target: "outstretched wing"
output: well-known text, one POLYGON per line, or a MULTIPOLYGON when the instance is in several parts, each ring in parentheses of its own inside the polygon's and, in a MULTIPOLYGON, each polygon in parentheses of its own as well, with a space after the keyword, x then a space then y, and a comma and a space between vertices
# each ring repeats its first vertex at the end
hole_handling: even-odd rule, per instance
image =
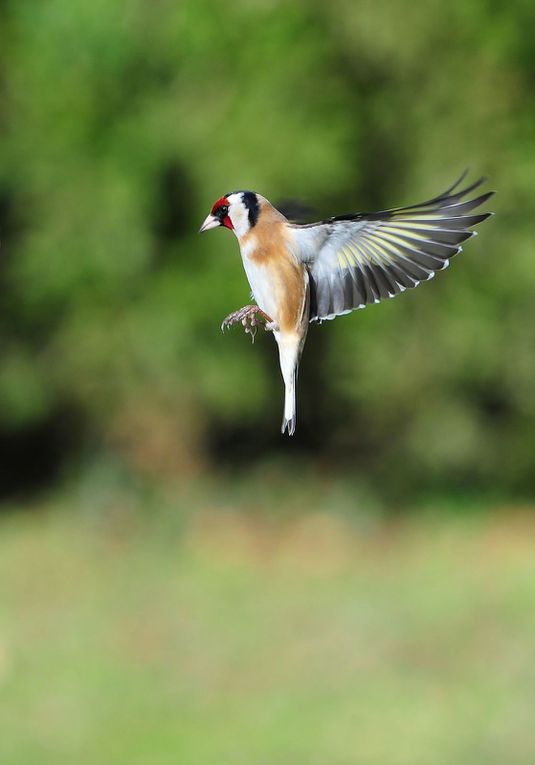
POLYGON ((311 294, 310 321, 331 319, 385 298, 390 298, 433 277, 435 272, 446 268, 451 258, 463 249, 461 244, 475 233, 471 229, 493 213, 471 214, 473 210, 488 200, 494 192, 489 192, 466 201, 462 200, 483 183, 484 178, 463 189, 458 190, 465 176, 466 171, 456 183, 440 195, 420 204, 373 213, 361 213, 335 217, 315 224, 292 227, 298 250, 297 255, 306 265, 309 272, 311 294))

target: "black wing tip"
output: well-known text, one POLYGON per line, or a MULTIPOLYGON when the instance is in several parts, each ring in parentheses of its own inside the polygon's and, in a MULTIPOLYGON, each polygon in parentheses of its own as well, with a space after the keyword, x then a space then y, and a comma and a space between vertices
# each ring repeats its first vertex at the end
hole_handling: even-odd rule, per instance
POLYGON ((487 180, 487 176, 482 176, 477 180, 465 187, 460 189, 458 188, 466 177, 469 169, 466 169, 456 182, 445 191, 436 197, 426 202, 422 203, 422 206, 438 203, 448 200, 457 199, 461 199, 469 193, 484 184, 487 180))
MULTIPOLYGON (((382 220, 395 217, 397 213, 402 213, 412 210, 417 210, 435 205, 442 208, 452 206, 457 203, 468 194, 481 186, 488 180, 487 176, 481 176, 478 180, 461 190, 453 193, 460 185, 468 175, 470 168, 466 168, 459 177, 448 189, 437 196, 421 203, 373 212, 358 212, 329 217, 310 224, 292 224, 297 227, 302 228, 347 221, 365 220, 382 220)), ((483 204, 496 194, 496 190, 490 190, 474 200, 469 200, 474 207, 483 204)), ((494 215, 494 212, 486 214, 490 216, 494 215)))
POLYGON ((471 229, 475 226, 479 226, 481 223, 490 218, 495 216, 495 212, 485 212, 487 213, 482 213, 476 217, 479 219, 476 222, 468 224, 471 229))
POLYGON ((496 192, 495 190, 489 190, 491 191, 486 192, 480 196, 473 200, 473 201, 479 203, 477 204, 482 204, 492 197, 496 192))
POLYGON ((481 176, 478 180, 463 188, 456 191, 468 172, 466 169, 456 182, 445 191, 439 195, 423 202, 402 207, 394 208, 384 212, 393 218, 401 214, 411 212, 421 212, 435 210, 442 210, 456 206, 461 207, 469 204, 471 209, 484 203, 496 193, 494 190, 489 191, 474 199, 465 200, 465 197, 483 184, 487 180, 487 176, 481 176))

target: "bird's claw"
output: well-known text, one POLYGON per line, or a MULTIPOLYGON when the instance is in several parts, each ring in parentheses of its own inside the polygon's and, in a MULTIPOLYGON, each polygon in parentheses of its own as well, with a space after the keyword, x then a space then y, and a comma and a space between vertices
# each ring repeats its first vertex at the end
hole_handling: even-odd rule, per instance
POLYGON ((257 331, 257 327, 261 325, 258 320, 258 314, 265 321, 264 328, 267 330, 273 329, 275 324, 269 316, 257 306, 246 306, 228 315, 223 321, 221 325, 221 330, 224 331, 237 322, 241 322, 246 334, 250 334, 252 342, 254 343, 257 331))

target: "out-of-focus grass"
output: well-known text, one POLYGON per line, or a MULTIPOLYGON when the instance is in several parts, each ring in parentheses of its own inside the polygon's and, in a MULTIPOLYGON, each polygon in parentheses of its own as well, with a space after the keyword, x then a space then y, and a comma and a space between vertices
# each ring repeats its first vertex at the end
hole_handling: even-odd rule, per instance
POLYGON ((366 530, 337 517, 316 512, 284 521, 267 515, 208 508, 189 516, 183 525, 124 511, 97 519, 47 507, 39 513, 9 515, 0 523, 0 762, 4 765, 114 764, 247 765, 373 765, 485 765, 535 762, 535 527, 528 515, 513 514, 405 522, 366 530))

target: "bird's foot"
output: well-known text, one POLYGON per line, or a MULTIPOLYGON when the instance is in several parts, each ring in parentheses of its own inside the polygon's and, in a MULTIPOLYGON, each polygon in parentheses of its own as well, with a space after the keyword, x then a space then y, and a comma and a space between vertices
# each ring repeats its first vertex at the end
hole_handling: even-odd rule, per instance
POLYGON ((236 323, 241 322, 246 334, 250 334, 252 342, 254 342, 258 326, 260 326, 258 319, 259 316, 265 322, 264 327, 267 330, 273 329, 275 324, 271 318, 256 305, 248 305, 228 315, 222 322, 221 329, 223 331, 236 323))

